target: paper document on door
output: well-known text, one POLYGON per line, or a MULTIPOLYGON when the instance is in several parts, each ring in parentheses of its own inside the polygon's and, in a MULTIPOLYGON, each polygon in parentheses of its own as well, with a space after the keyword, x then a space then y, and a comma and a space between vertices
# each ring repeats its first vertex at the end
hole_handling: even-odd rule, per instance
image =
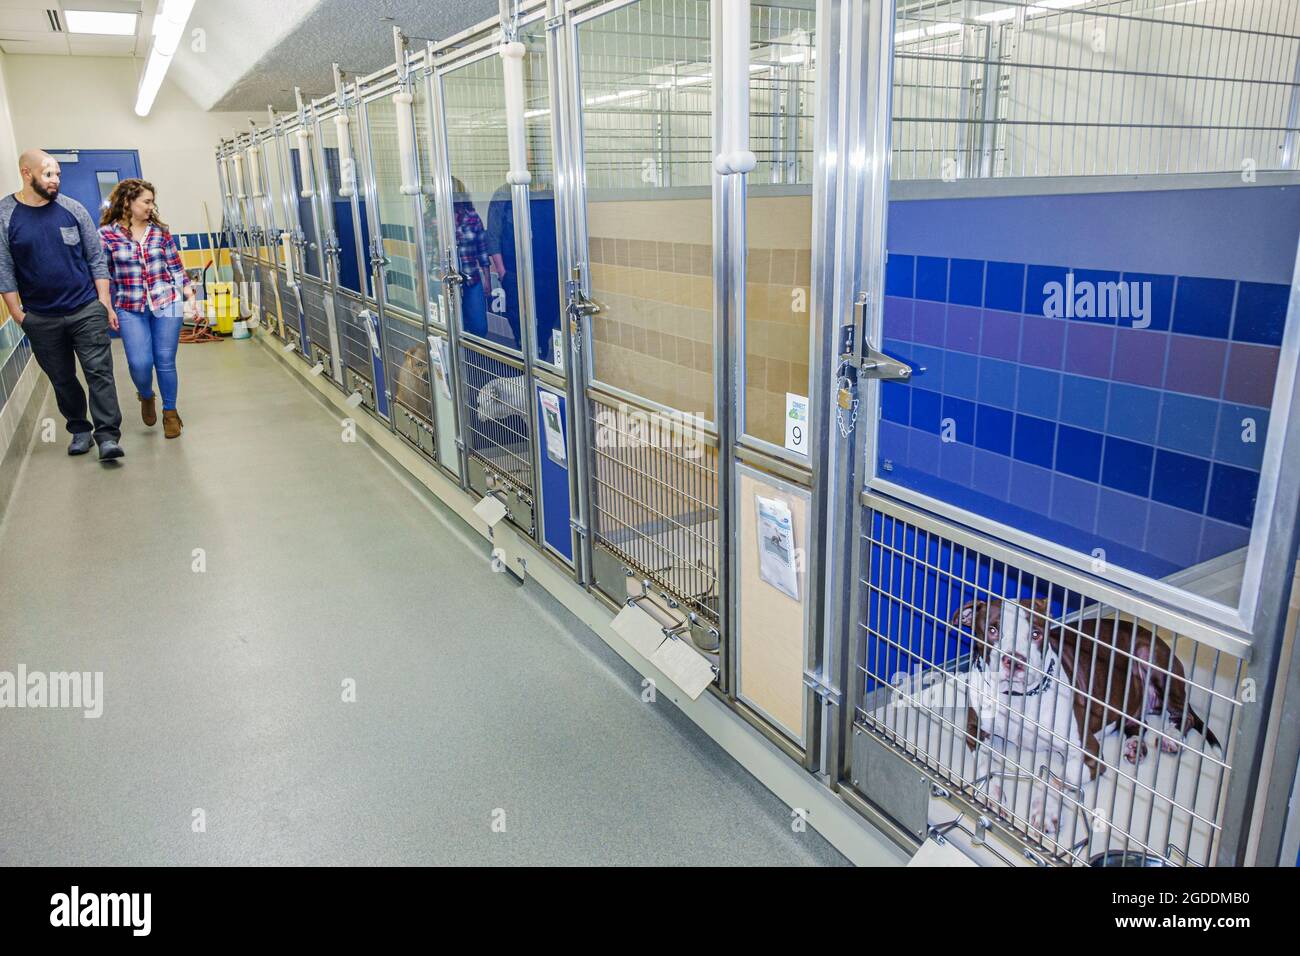
POLYGON ((446 340, 431 334, 428 338, 430 360, 435 378, 442 393, 447 400, 451 398, 450 386, 446 370, 446 359, 445 350, 446 340))
POLYGON ((762 579, 795 600, 799 600, 798 580, 791 511, 787 504, 777 499, 755 496, 757 507, 757 528, 759 543, 759 571, 762 579))
POLYGON ((612 629, 627 641, 630 646, 644 657, 650 658, 666 639, 660 624, 646 612, 634 605, 625 605, 620 611, 611 624, 612 629))
POLYGON ((560 466, 566 466, 566 449, 558 395, 540 387, 538 391, 545 429, 546 447, 549 458, 560 466))
POLYGON ((714 675, 712 667, 706 659, 687 645, 686 640, 671 638, 664 641, 650 659, 657 668, 693 700, 697 698, 713 681, 714 675))

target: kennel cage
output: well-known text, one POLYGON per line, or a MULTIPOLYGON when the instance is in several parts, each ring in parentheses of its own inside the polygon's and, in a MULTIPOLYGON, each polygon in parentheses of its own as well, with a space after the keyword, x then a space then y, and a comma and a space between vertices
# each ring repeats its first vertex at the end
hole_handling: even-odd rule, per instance
MULTIPOLYGON (((566 386, 575 427, 566 429, 580 581, 620 606, 648 588, 716 668, 717 694, 793 758, 837 783, 840 797, 908 846, 963 831, 1018 862, 1211 864, 1249 860, 1252 829, 1263 832, 1259 860, 1275 850, 1290 780, 1263 772, 1265 749, 1296 753, 1285 728, 1270 737, 1267 706, 1246 706, 1248 685, 1268 704, 1277 686, 1284 570, 1262 560, 1295 542, 1295 470, 1281 467, 1294 399, 1295 323, 1285 322, 1295 263, 1296 24, 1291 6, 1214 0, 1195 5, 1130 0, 747 3, 748 139, 755 165, 740 177, 713 165, 736 142, 724 119, 739 101, 723 6, 702 0, 525 3, 505 32, 531 26, 548 62, 525 78, 530 165, 550 146, 566 363, 547 363, 537 282, 520 284, 520 304, 535 320, 466 329, 456 206, 469 201, 482 223, 508 169, 494 23, 433 45, 418 168, 426 204, 415 222, 427 246, 408 274, 427 286, 419 309, 445 361, 453 421, 476 494, 500 493, 517 523, 540 530, 544 456, 535 385, 566 386), (1148 282, 1146 326, 1045 313, 1046 285, 1148 282), (790 600, 761 577, 753 507, 758 496, 786 506, 808 563, 790 600), (972 630, 982 601, 1040 636, 1022 661, 972 630), (1039 702, 1030 710, 986 692, 972 732, 966 717, 974 683, 1001 671, 1003 659, 1039 702), (805 451, 788 445, 789 399, 804 399, 805 451), (464 68, 463 103, 439 80, 464 68), (1223 440, 1251 418, 1254 442, 1223 440), (1173 220, 1187 243, 1149 226, 1173 220)), ((375 197, 375 144, 354 142, 367 197, 375 197)), ((512 210, 533 205, 515 185, 512 210)), ((365 96, 392 74, 364 80, 365 96)))
POLYGON ((1246 704, 1277 659, 1284 620, 1258 611, 1258 597, 1290 586, 1290 566, 1259 567, 1270 542, 1294 542, 1294 508, 1276 519, 1270 505, 1287 480, 1273 461, 1296 397, 1287 351, 1300 343, 1286 319, 1296 260, 1296 208, 1286 144, 1295 132, 1296 10, 1277 4, 1008 3, 903 3, 868 30, 876 44, 857 81, 892 88, 892 104, 879 97, 853 145, 882 158, 865 195, 889 195, 888 212, 862 204, 852 270, 856 287, 875 291, 861 314, 860 347, 837 357, 863 381, 850 383, 835 423, 856 437, 856 479, 848 675, 852 723, 844 779, 917 840, 964 830, 974 845, 999 832, 1020 855, 1040 864, 1210 865, 1244 858, 1246 818, 1269 717, 1246 704))

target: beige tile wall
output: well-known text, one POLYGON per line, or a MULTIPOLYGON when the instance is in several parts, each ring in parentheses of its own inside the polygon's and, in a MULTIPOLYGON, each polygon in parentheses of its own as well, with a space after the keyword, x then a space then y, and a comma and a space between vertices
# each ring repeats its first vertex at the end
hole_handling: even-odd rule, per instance
MULTIPOLYGON (((594 362, 598 379, 667 406, 713 417, 713 310, 711 220, 708 200, 647 200, 593 203, 589 209, 590 261, 593 295, 603 309, 593 320, 594 362)), ((748 255, 746 298, 746 432, 777 444, 784 443, 786 392, 807 396, 809 371, 811 248, 811 196, 752 197, 748 204, 748 255)))
POLYGON ((590 241, 590 265, 593 294, 602 307, 592 322, 596 379, 668 406, 713 418, 711 247, 705 244, 660 242, 650 240, 592 237, 590 241))

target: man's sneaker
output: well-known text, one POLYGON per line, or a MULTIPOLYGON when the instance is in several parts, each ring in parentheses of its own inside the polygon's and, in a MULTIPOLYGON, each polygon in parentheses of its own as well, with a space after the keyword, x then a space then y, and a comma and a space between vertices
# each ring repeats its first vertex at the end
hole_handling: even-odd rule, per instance
POLYGON ((106 461, 118 459, 124 457, 124 452, 117 441, 109 439, 99 442, 99 461, 106 461))
POLYGON ((92 433, 88 432, 83 432, 79 433, 75 433, 68 448, 68 454, 73 456, 85 454, 89 451, 92 445, 92 433))

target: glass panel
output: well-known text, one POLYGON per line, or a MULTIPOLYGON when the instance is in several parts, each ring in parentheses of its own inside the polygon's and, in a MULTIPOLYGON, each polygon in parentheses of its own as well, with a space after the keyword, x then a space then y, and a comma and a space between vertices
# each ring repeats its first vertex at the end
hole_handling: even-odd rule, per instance
MULTIPOLYGON (((339 251, 339 282, 342 287, 360 293, 359 263, 357 258, 356 233, 351 200, 339 194, 344 182, 345 171, 340 168, 340 155, 337 130, 332 117, 319 123, 319 134, 325 161, 325 181, 322 185, 322 202, 328 202, 331 210, 335 234, 339 251)), ((356 188, 356 158, 352 157, 351 168, 346 174, 356 188)))
POLYGON ((358 267, 365 284, 364 292, 366 297, 373 298, 373 275, 368 264, 371 237, 367 206, 369 199, 369 188, 363 158, 366 154, 364 140, 361 134, 359 111, 356 106, 349 106, 347 110, 349 117, 349 134, 352 145, 352 154, 356 178, 355 187, 361 233, 361 259, 358 267))
POLYGON ((443 284, 438 278, 441 274, 443 258, 438 230, 438 215, 436 197, 435 167, 432 146, 432 102, 426 82, 420 81, 415 85, 413 106, 415 121, 415 132, 421 181, 421 227, 425 249, 426 288, 429 298, 428 314, 430 323, 445 327, 447 314, 443 284))
POLYGON ((713 361, 712 270, 710 6, 706 0, 643 0, 584 22, 578 28, 586 171, 590 274, 594 298, 604 307, 591 323, 595 378, 668 406, 713 418, 713 361))
POLYGON ((745 398, 743 432, 769 443, 785 446, 789 413, 799 406, 787 397, 801 398, 804 410, 803 429, 790 437, 806 450, 806 402, 809 391, 813 146, 815 95, 815 9, 812 0, 786 0, 780 5, 754 5, 751 18, 750 121, 751 148, 759 160, 747 183, 747 257, 745 325, 745 398))
MULTIPOLYGON (((1023 26, 994 18, 1001 5, 976 0, 974 21, 966 3, 933 3, 898 18, 895 35, 894 177, 939 179, 934 198, 891 202, 884 311, 885 349, 925 368, 908 383, 883 386, 876 471, 883 479, 1078 552, 1093 571, 1121 567, 1236 605, 1257 494, 1272 401, 1300 223, 1300 208, 1287 189, 1240 175, 1244 169, 1279 167, 1282 154, 1274 148, 1255 150, 1242 130, 1225 129, 1225 149, 1208 149, 1205 138, 1223 119, 1222 104, 1250 98, 1262 83, 1290 82, 1299 46, 1300 8, 1288 3, 1204 0, 1192 22, 1177 8, 1122 0, 1097 8, 1029 10, 1023 26), (1187 168, 1235 174, 1228 187, 1169 189, 1167 180, 1118 192, 1088 192, 1079 172, 1153 172, 1187 168), (1049 180, 1035 196, 973 196, 960 179, 999 176, 1003 151, 1017 173, 1075 176, 1071 195, 1049 180), (971 71, 1004 102, 988 106, 956 94, 925 99, 918 89, 964 90, 971 71), (1002 44, 1016 34, 1015 64, 985 58, 984 29, 1002 44), (1009 103, 1042 103, 1030 126, 1009 103), (1206 73, 1222 78, 1211 85, 1187 80, 1206 73), (1104 55, 1084 37, 1106 36, 1104 55), (1148 129, 1153 102, 1165 120, 1148 129), (1194 161, 1169 163, 1188 149, 1197 150, 1194 161), (1098 122, 1096 90, 1107 90, 1098 122)), ((1280 132, 1289 125, 1286 98, 1268 97, 1272 112, 1251 120, 1280 132)))
POLYGON ((292 180, 293 198, 297 205, 298 223, 306 238, 306 245, 304 249, 304 270, 308 275, 319 278, 321 275, 319 250, 320 242, 312 212, 312 199, 302 197, 303 184, 301 180, 298 139, 296 133, 290 132, 289 137, 290 148, 288 157, 292 180))
POLYGON ((418 315, 422 312, 418 296, 417 279, 418 255, 415 236, 415 214, 410 196, 401 193, 401 175, 395 106, 390 96, 385 95, 366 103, 366 111, 376 192, 377 209, 385 255, 389 261, 384 273, 387 303, 418 315))
POLYGON ((114 188, 119 181, 119 176, 116 170, 109 170, 105 171, 96 171, 96 178, 101 200, 101 210, 108 207, 111 194, 114 188))
POLYGON ((501 58, 492 54, 445 75, 443 82, 449 165, 452 177, 459 270, 467 276, 461 290, 462 329, 507 347, 520 348, 520 326, 517 284, 513 268, 513 223, 510 188, 506 183, 508 159, 501 58))
MULTIPOLYGON (((537 20, 521 29, 519 38, 527 50, 524 62, 525 124, 529 167, 533 178, 528 191, 531 234, 532 277, 535 318, 534 327, 536 357, 550 365, 563 364, 561 326, 563 288, 559 269, 551 123, 551 105, 546 46, 546 28, 543 20, 537 20)), ((513 242, 505 243, 507 278, 513 275, 513 242)), ((507 235, 514 235, 512 215, 507 235)))
MULTIPOLYGON (((264 142, 262 146, 262 161, 268 183, 268 199, 271 209, 271 223, 277 232, 285 228, 286 220, 284 209, 283 184, 280 163, 280 140, 276 138, 264 142)), ((275 261, 280 262, 283 256, 277 252, 275 261)))

